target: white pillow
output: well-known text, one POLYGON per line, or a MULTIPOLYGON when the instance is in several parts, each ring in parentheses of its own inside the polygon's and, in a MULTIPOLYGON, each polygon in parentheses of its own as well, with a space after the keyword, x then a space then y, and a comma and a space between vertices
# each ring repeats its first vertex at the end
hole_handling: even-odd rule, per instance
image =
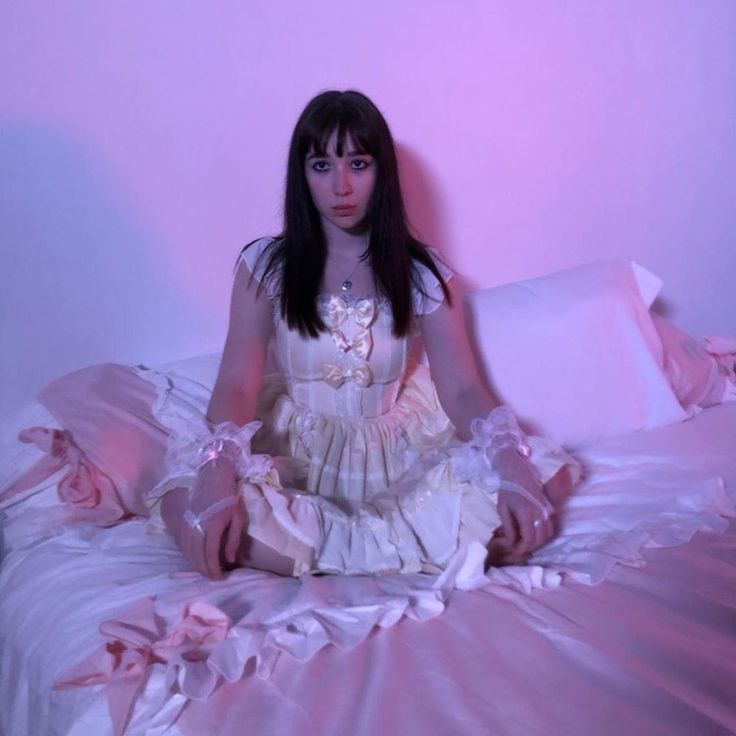
POLYGON ((649 429, 687 419, 663 370, 663 348, 648 310, 662 284, 659 279, 638 264, 621 261, 600 261, 546 276, 476 292, 467 297, 469 327, 491 388, 500 400, 510 405, 529 432, 551 438, 571 449, 579 448, 609 436, 640 429, 649 429))

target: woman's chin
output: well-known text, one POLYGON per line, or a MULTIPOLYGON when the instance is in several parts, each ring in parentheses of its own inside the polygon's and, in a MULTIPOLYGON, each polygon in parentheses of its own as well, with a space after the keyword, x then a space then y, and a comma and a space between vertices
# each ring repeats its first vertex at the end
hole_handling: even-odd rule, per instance
POLYGON ((329 221, 332 225, 343 232, 352 235, 364 235, 368 230, 368 224, 367 217, 363 216, 362 219, 351 215, 337 218, 330 218, 329 221))

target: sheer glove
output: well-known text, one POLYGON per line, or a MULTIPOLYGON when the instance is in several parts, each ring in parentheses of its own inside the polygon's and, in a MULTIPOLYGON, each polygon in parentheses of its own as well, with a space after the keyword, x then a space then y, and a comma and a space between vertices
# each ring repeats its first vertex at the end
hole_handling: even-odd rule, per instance
POLYGON ((182 475, 197 474, 189 490, 177 488, 167 493, 162 504, 162 516, 184 554, 200 572, 214 578, 223 576, 223 563, 234 564, 247 520, 243 503, 238 494, 239 481, 255 479, 279 483, 270 457, 266 455, 253 455, 250 450, 250 439, 262 425, 256 421, 240 427, 231 422, 224 422, 213 426, 203 421, 188 428, 188 434, 172 435, 167 452, 167 458, 174 471, 182 475))
POLYGON ((545 544, 555 533, 552 517, 553 508, 545 494, 543 485, 530 459, 531 451, 526 438, 510 408, 506 406, 499 406, 494 409, 485 420, 477 419, 470 424, 472 438, 468 444, 476 456, 482 455, 501 481, 498 497, 498 509, 502 525, 489 544, 489 562, 496 564, 521 562, 536 549, 545 544))

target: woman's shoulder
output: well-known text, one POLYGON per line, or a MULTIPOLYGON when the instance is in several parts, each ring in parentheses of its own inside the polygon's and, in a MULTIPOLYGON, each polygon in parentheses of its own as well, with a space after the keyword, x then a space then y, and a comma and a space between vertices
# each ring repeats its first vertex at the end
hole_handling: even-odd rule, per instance
MULTIPOLYGON (((414 310, 416 315, 423 315, 431 313, 441 305, 445 298, 441 283, 432 269, 422 261, 415 257, 414 262, 415 271, 417 278, 414 289, 414 310)), ((446 283, 453 277, 454 271, 437 249, 426 245, 424 249, 428 255, 442 280, 446 283)))
POLYGON ((243 261, 250 271, 254 276, 258 277, 256 271, 261 270, 266 266, 274 249, 280 240, 273 236, 263 236, 250 242, 243 247, 239 256, 239 262, 243 261))
POLYGON ((276 269, 272 267, 272 260, 280 239, 273 236, 263 236, 245 245, 239 255, 238 264, 243 263, 256 281, 263 285, 269 297, 275 296, 278 291, 278 276, 276 269))

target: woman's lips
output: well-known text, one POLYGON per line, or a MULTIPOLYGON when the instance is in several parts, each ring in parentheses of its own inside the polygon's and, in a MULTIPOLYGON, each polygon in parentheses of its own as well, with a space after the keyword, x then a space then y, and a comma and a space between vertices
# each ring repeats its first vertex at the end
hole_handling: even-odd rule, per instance
POLYGON ((351 214, 355 211, 356 207, 355 205, 340 205, 333 207, 333 209, 337 215, 342 215, 342 216, 351 214))

